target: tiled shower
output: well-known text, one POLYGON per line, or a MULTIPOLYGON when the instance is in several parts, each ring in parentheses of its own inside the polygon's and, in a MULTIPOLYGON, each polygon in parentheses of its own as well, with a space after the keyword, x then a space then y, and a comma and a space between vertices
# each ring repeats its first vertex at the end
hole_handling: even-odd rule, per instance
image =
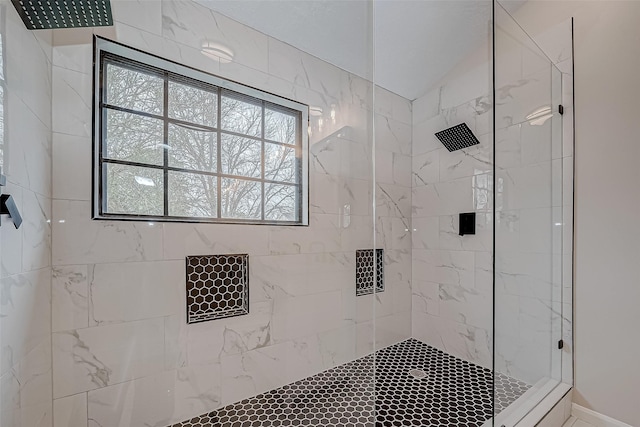
MULTIPOLYGON (((376 84, 374 51, 363 54, 365 76, 354 74, 228 16, 213 2, 184 0, 112 1, 113 27, 28 31, 10 1, 0 1, 2 118, 0 149, 2 172, 8 180, 1 193, 12 195, 25 221, 18 230, 4 214, 0 228, 0 426, 5 427, 271 426, 290 425, 371 426, 375 425, 526 426, 526 414, 552 391, 572 385, 572 217, 573 155, 571 22, 558 23, 541 34, 527 35, 500 3, 479 2, 486 21, 473 47, 429 90, 410 100, 376 84), (308 226, 149 220, 94 220, 94 35, 177 63, 308 106, 308 226), (434 134, 463 122, 480 144, 449 152, 434 134), (475 235, 459 235, 459 214, 475 212, 475 235), (203 55, 203 40, 225 46, 232 57, 203 55)), ((376 38, 375 2, 361 2, 368 46, 376 38)))

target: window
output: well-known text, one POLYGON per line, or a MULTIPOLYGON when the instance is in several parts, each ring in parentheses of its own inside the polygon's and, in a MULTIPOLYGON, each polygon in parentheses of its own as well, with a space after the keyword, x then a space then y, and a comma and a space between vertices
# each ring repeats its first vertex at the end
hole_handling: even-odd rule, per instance
POLYGON ((93 217, 97 219, 110 219, 308 225, 307 145, 308 107, 294 102, 147 54, 101 38, 96 38, 95 63, 95 100, 93 217))

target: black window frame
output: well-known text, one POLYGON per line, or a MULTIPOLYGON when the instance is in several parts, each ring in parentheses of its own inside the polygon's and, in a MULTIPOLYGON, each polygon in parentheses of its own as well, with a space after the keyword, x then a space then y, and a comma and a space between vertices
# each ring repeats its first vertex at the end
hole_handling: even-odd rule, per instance
POLYGON ((115 220, 161 222, 178 222, 305 226, 309 223, 308 135, 307 135, 309 107, 303 104, 144 52, 98 36, 94 36, 93 129, 93 165, 92 218, 96 220, 115 220), (159 165, 105 157, 106 111, 118 111, 163 121, 163 162, 159 165), (107 186, 105 168, 107 164, 117 164, 163 171, 163 215, 152 215, 129 213, 107 213, 107 186), (109 64, 149 74, 163 79, 163 109, 161 114, 133 110, 106 102, 106 68, 109 64), (198 217, 169 215, 169 174, 173 171, 212 176, 216 181, 216 217, 198 217), (169 124, 215 133, 217 160, 216 171, 209 171, 181 168, 170 164, 168 148, 169 124), (216 93, 218 106, 215 127, 193 123, 170 117, 168 109, 169 81, 216 93), (260 143, 261 156, 260 177, 252 177, 223 173, 221 161, 223 134, 250 139, 260 143), (260 218, 234 218, 222 217, 222 181, 227 178, 260 183, 260 218), (253 136, 222 129, 221 116, 221 103, 223 98, 233 98, 259 106, 262 119, 260 136, 253 136), (296 168, 295 182, 271 180, 265 178, 265 144, 279 145, 295 150, 296 168), (265 219, 266 189, 267 184, 289 186, 295 189, 296 201, 296 221, 265 219), (265 113, 267 109, 296 117, 296 135, 294 145, 265 138, 265 113))

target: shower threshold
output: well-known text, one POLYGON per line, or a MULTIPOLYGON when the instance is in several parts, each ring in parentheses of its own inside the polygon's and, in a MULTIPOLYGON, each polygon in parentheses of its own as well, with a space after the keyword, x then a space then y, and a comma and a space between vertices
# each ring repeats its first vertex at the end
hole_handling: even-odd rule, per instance
MULTIPOLYGON (((171 427, 269 427, 292 426, 336 426, 340 427, 435 426, 480 427, 493 415, 493 375, 491 370, 457 358, 412 338, 379 350, 372 354, 287 385, 221 408, 214 411, 174 425, 171 427)), ((529 385, 502 374, 495 374, 495 413, 501 412, 529 389, 529 385)))

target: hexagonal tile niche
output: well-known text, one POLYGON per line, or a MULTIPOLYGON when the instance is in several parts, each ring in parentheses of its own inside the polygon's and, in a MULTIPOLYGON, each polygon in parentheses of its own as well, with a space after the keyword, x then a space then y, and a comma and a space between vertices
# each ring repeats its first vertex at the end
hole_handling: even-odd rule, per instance
POLYGON ((361 250, 356 250, 356 296, 360 296, 374 293, 374 282, 375 284, 375 292, 384 292, 384 249, 375 249, 375 256, 374 249, 363 249, 361 250))
POLYGON ((187 256, 186 265, 187 324, 195 323, 242 315, 249 313, 249 293, 248 254, 187 256))

